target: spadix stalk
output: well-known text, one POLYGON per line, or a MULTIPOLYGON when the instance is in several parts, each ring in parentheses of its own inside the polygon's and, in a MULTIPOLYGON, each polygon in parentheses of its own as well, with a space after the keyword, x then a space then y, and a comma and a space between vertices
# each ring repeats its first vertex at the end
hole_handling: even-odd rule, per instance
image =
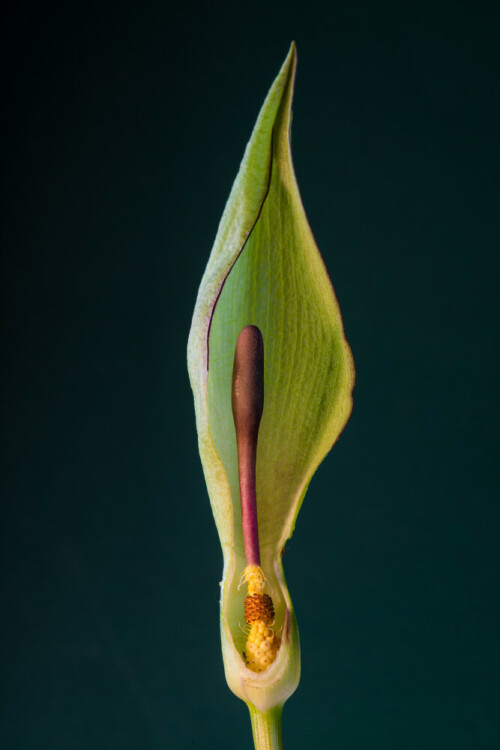
POLYGON ((241 332, 237 341, 234 360, 232 386, 232 407, 236 433, 242 526, 246 563, 242 578, 249 588, 244 607, 245 622, 250 627, 243 656, 248 667, 253 672, 263 672, 275 660, 280 644, 280 639, 274 631, 275 615, 272 598, 265 590, 265 574, 261 567, 258 527, 258 516, 256 490, 256 465, 259 428, 264 406, 264 346, 261 332, 257 326, 247 325, 241 332))
POLYGON ((247 325, 241 332, 237 341, 234 359, 232 386, 232 408, 236 435, 243 537, 247 566, 260 566, 260 557, 256 492, 256 469, 258 434, 264 406, 264 347, 261 332, 257 326, 247 325))

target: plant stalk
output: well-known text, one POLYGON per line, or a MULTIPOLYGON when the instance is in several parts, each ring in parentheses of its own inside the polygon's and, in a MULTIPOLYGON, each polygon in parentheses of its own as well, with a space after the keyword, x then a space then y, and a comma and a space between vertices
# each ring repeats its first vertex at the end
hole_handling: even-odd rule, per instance
POLYGON ((283 750, 281 726, 283 706, 277 706, 265 712, 261 712, 251 704, 248 705, 251 721, 255 750, 283 750))

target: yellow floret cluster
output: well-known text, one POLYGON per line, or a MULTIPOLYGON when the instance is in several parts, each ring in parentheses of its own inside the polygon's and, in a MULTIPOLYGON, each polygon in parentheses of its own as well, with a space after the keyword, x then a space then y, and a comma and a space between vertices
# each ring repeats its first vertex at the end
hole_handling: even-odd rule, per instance
POLYGON ((250 627, 250 632, 247 639, 244 656, 248 668, 255 672, 263 672, 275 659, 281 642, 273 630, 274 618, 274 609, 271 597, 264 593, 265 579, 262 569, 258 566, 253 565, 246 567, 241 580, 248 584, 248 595, 245 601, 245 618, 250 627))
POLYGON ((248 668, 255 672, 262 672, 275 660, 280 644, 280 640, 275 634, 272 627, 266 626, 263 621, 257 621, 252 623, 250 633, 247 640, 245 653, 246 661, 248 668))
POLYGON ((265 576, 260 566, 254 565, 248 565, 244 570, 240 582, 240 587, 243 583, 247 583, 248 587, 248 594, 251 595, 264 593, 265 585, 265 576))

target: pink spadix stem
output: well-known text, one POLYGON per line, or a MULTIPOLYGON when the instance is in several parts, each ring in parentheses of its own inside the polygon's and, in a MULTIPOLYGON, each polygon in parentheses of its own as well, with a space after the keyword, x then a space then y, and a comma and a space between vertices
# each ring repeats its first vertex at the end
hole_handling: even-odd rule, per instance
POLYGON ((264 351, 262 335, 258 327, 251 324, 242 329, 237 341, 234 359, 232 387, 232 407, 236 433, 243 536, 247 565, 260 565, 260 560, 256 492, 256 467, 258 432, 263 410, 264 394, 264 351))

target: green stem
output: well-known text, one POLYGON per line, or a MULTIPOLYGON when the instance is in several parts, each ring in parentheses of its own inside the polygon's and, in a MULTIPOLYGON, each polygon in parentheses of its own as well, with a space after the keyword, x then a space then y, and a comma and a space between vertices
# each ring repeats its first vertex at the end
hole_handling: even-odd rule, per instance
POLYGON ((261 712, 251 704, 248 704, 250 714, 255 750, 283 750, 282 742, 281 723, 283 706, 277 706, 266 712, 261 712))

